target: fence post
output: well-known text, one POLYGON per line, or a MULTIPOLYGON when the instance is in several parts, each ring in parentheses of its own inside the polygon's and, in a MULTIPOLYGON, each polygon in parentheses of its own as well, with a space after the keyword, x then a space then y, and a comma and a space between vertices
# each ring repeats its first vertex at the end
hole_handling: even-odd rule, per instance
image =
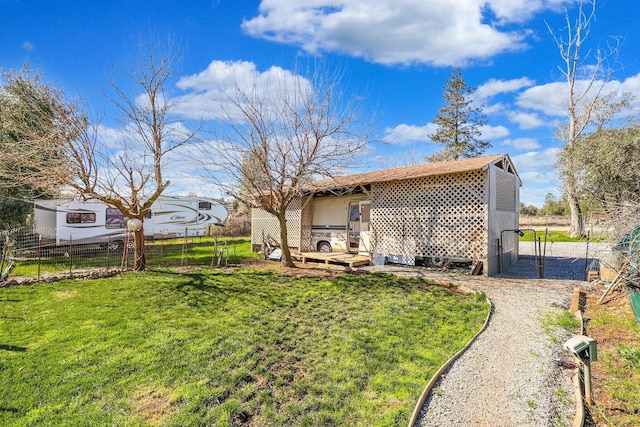
POLYGON ((8 252, 9 239, 7 234, 7 236, 5 236, 5 241, 3 246, 2 247, 2 252, 1 257, 2 259, 0 265, 0 280, 2 280, 2 276, 4 271, 4 266, 7 252, 8 252))
POLYGON ((188 235, 187 237, 188 232, 188 228, 185 227, 185 230, 181 258, 181 266, 186 266, 187 264, 186 255, 187 247, 187 243, 188 235))
POLYGON ((215 261, 217 257, 217 246, 218 248, 217 236, 214 236, 214 244, 212 260, 210 266, 213 267, 215 263, 215 261))
POLYGON ((41 243, 42 237, 40 234, 38 237, 38 267, 37 272, 38 281, 40 280, 41 276, 41 262, 42 248, 41 243))
POLYGON ((73 258, 72 247, 72 235, 70 235, 68 251, 69 259, 69 276, 72 277, 73 258))
POLYGON ((538 262, 539 278, 544 278, 543 262, 542 258, 541 245, 541 239, 539 236, 537 241, 538 247, 538 262))

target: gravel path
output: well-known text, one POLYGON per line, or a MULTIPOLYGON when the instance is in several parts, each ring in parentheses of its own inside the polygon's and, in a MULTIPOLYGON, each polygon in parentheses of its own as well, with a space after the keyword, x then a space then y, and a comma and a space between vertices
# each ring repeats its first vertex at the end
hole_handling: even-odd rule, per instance
POLYGON ((479 276, 465 276, 433 272, 418 268, 387 266, 369 269, 454 283, 484 292, 493 302, 493 312, 488 327, 449 369, 434 389, 424 406, 416 426, 544 426, 571 425, 575 412, 573 385, 569 373, 557 367, 552 361, 558 357, 567 356, 561 348, 568 335, 564 331, 555 331, 554 337, 544 330, 544 318, 550 313, 560 313, 563 308, 569 308, 573 288, 585 283, 568 280, 537 280, 513 278, 490 278, 479 276))

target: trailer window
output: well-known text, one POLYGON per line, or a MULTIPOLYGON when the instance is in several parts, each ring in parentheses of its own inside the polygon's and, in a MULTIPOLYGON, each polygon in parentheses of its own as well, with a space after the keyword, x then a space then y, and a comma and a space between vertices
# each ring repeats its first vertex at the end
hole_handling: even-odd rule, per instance
POLYGON ((117 229, 122 228, 126 228, 126 224, 128 219, 118 209, 106 208, 106 228, 111 228, 111 229, 115 228, 117 229))
POLYGON ((70 212, 66 214, 66 222, 69 224, 75 224, 96 223, 96 217, 95 213, 79 212, 70 212))
POLYGON ((212 203, 207 201, 199 201, 199 210, 211 210, 212 206, 212 203))

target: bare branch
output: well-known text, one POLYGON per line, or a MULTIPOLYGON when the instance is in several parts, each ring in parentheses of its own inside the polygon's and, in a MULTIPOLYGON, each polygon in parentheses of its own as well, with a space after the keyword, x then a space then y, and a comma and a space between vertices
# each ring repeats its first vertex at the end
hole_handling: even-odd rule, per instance
POLYGON ((324 70, 313 72, 310 78, 280 76, 261 86, 258 81, 246 82, 236 80, 233 93, 226 95, 224 109, 225 121, 223 129, 209 146, 206 168, 211 172, 212 179, 234 197, 253 207, 259 207, 276 217, 285 228, 281 233, 281 244, 283 252, 283 264, 292 265, 287 243, 285 213, 292 201, 311 191, 310 184, 315 179, 344 173, 355 158, 368 144, 368 125, 360 126, 357 121, 358 106, 351 101, 344 101, 337 80, 324 70))

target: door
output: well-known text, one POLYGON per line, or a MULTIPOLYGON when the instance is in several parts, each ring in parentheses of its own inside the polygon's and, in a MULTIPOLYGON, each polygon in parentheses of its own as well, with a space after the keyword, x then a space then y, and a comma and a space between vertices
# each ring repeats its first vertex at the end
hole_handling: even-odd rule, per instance
POLYGON ((349 210, 348 227, 349 235, 347 248, 348 252, 369 254, 370 250, 370 236, 369 232, 370 224, 370 201, 358 201, 349 203, 349 210))
POLYGON ((360 233, 359 248, 359 253, 365 255, 369 255, 371 252, 370 222, 370 201, 360 202, 360 233))

